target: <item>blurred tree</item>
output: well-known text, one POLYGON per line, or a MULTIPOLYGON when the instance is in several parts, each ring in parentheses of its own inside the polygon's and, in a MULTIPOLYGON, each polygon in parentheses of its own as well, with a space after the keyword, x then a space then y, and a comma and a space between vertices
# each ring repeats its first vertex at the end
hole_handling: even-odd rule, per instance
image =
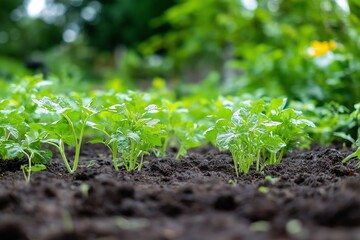
MULTIPOLYGON (((112 50, 119 45, 124 45, 128 47, 135 47, 140 43, 147 39, 152 35, 162 33, 168 29, 166 26, 157 27, 152 24, 152 20, 163 14, 163 12, 174 4, 174 0, 122 0, 105 0, 101 2, 101 8, 95 19, 92 21, 85 21, 84 28, 84 32, 89 38, 89 43, 93 46, 99 49, 112 50)), ((90 0, 89 5, 92 4, 90 0)))
POLYGON ((151 21, 162 14, 165 10, 174 4, 175 0, 139 0, 135 1, 131 0, 106 0, 102 1, 90 0, 59 0, 47 1, 44 9, 40 12, 38 16, 32 17, 28 15, 26 7, 29 1, 25 0, 2 0, 0 4, 0 54, 12 55, 18 57, 26 56, 33 51, 44 51, 63 42, 73 42, 80 34, 87 38, 90 45, 101 51, 108 50, 112 50, 119 45, 124 45, 132 48, 152 35, 166 30, 166 27, 152 27, 151 21))
MULTIPOLYGON (((119 46, 133 47, 154 34, 167 30, 166 26, 156 27, 151 24, 153 19, 159 16, 168 8, 174 4, 175 0, 105 0, 101 1, 93 0, 45 0, 43 8, 38 0, 0 0, 0 55, 4 55, 19 59, 23 61, 30 58, 39 61, 46 59, 47 63, 54 66, 49 66, 50 72, 63 72, 60 68, 69 69, 72 65, 80 66, 86 73, 90 69, 94 69, 93 65, 97 60, 98 56, 107 56, 111 60, 114 49, 119 46), (29 8, 31 4, 38 11, 35 15, 30 13, 29 8), (49 59, 54 56, 58 56, 54 59, 49 59), (59 63, 66 60, 68 63, 59 63), (109 54, 102 53, 107 51, 109 54)), ((107 67, 115 66, 112 64, 107 67)))

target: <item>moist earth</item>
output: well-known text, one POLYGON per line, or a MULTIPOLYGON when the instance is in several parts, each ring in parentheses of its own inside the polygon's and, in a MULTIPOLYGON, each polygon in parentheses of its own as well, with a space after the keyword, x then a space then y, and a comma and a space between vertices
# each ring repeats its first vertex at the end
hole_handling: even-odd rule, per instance
POLYGON ((167 157, 157 158, 151 155, 147 156, 142 170, 129 173, 124 170, 114 171, 108 150, 100 145, 85 145, 82 150, 79 168, 75 174, 68 174, 60 158, 56 155, 45 171, 33 173, 30 184, 25 183, 20 167, 24 162, 20 160, 0 162, 0 240, 41 240, 60 239, 73 240, 96 239, 100 240, 125 239, 177 239, 181 240, 238 239, 320 239, 328 240, 360 239, 360 176, 354 160, 344 164, 340 161, 352 150, 337 146, 327 147, 314 146, 307 150, 296 150, 285 155, 282 164, 267 166, 262 174, 252 169, 248 175, 241 174, 237 177, 233 168, 231 154, 227 152, 221 152, 210 146, 192 150, 187 157, 175 161, 175 153, 169 153, 167 157))

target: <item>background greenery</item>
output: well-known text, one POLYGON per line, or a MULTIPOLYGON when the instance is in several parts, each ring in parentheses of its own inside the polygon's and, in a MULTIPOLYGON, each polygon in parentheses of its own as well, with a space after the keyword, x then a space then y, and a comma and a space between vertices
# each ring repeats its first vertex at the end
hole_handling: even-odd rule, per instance
POLYGON ((202 95, 227 94, 238 95, 248 93, 259 96, 265 95, 272 97, 285 96, 291 99, 306 101, 316 101, 316 105, 326 105, 333 100, 350 109, 360 100, 360 0, 354 0, 301 0, 205 0, 201 1, 187 0, 47 0, 45 8, 36 17, 29 16, 28 7, 30 0, 2 0, 0 4, 0 77, 6 81, 26 75, 41 72, 39 68, 34 71, 24 68, 26 61, 44 62, 49 73, 48 78, 56 78, 71 88, 87 80, 98 83, 98 85, 124 90, 130 88, 149 86, 153 78, 158 77, 164 78, 170 87, 174 87, 178 96, 188 95, 194 92, 207 90, 202 95), (336 41, 336 48, 315 57, 309 55, 313 41, 336 41))

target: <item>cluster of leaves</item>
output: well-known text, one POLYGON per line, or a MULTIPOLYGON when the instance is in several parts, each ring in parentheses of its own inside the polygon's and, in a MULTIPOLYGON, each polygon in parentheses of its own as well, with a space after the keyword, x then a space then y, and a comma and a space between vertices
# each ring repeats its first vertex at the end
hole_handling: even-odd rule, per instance
POLYGON ((39 112, 43 119, 48 120, 45 122, 31 124, 31 128, 39 131, 42 135, 39 135, 41 142, 54 146, 59 152, 69 173, 74 173, 78 166, 81 147, 84 135, 84 130, 92 116, 98 113, 93 107, 91 100, 87 102, 83 99, 69 98, 64 96, 52 98, 46 96, 39 99, 34 98, 33 101, 37 104, 39 112), (75 146, 75 152, 73 160, 73 166, 71 167, 65 150, 65 144, 69 146, 75 146))
MULTIPOLYGON (((355 127, 359 126, 360 104, 355 105, 355 111, 350 114, 347 109, 335 104, 320 108, 298 103, 289 104, 285 98, 265 100, 266 99, 255 100, 250 97, 220 97, 216 99, 210 99, 204 96, 187 96, 176 101, 166 97, 171 95, 161 86, 163 93, 156 95, 157 91, 146 93, 131 91, 125 93, 107 92, 94 92, 82 95, 77 93, 54 95, 42 89, 46 86, 52 86, 47 82, 43 82, 30 78, 13 87, 21 96, 12 96, 0 101, 0 154, 2 159, 17 159, 26 158, 28 163, 22 167, 26 180, 30 181, 31 172, 42 170, 51 157, 51 152, 44 146, 49 145, 58 150, 68 172, 75 173, 79 165, 82 145, 85 137, 92 143, 101 143, 106 145, 111 153, 114 169, 124 168, 128 171, 141 170, 145 160, 145 156, 152 153, 159 157, 166 155, 173 148, 177 148, 176 160, 187 154, 188 149, 204 145, 209 142, 223 150, 229 150, 233 157, 236 174, 247 173, 253 165, 259 172, 267 165, 280 163, 285 153, 295 146, 304 146, 310 142, 309 134, 316 140, 334 141, 330 134, 337 131, 335 135, 359 145, 359 140, 355 141, 352 135, 348 135, 344 125, 355 127), (330 120, 337 124, 336 120, 343 119, 338 128, 323 129, 330 120), (70 156, 69 148, 74 148, 73 156, 70 156), (25 86, 29 87, 29 91, 23 91, 25 86), (294 109, 301 109, 305 114, 294 109), (334 112, 338 113, 333 120, 334 112), (315 129, 315 124, 321 126, 315 129)), ((359 156, 360 148, 343 161, 359 156)))
POLYGON ((205 134, 209 140, 223 150, 229 150, 233 158, 235 170, 237 175, 241 172, 247 173, 255 161, 257 170, 261 170, 266 165, 280 163, 285 152, 300 142, 309 138, 304 127, 316 127, 312 122, 303 118, 302 113, 291 108, 285 108, 286 103, 286 99, 282 99, 274 99, 269 102, 263 100, 242 102, 235 104, 231 102, 219 102, 215 106, 214 113, 211 117, 216 120, 215 125, 209 128, 205 134))
POLYGON ((50 151, 41 149, 41 142, 38 134, 32 130, 26 122, 24 117, 26 116, 24 107, 17 108, 13 106, 11 106, 10 101, 5 99, 0 101, 0 157, 3 159, 13 160, 11 159, 20 159, 26 156, 28 163, 21 166, 26 181, 29 182, 31 177, 31 172, 41 171, 46 168, 44 164, 48 162, 52 155, 50 151))
POLYGON ((291 101, 291 107, 301 110, 307 118, 312 121, 316 124, 316 128, 309 129, 309 134, 314 141, 323 144, 328 144, 336 142, 342 142, 344 139, 353 143, 354 143, 351 133, 355 128, 357 124, 351 116, 351 111, 346 107, 335 102, 330 102, 322 106, 317 106, 316 102, 305 102, 307 103, 291 101))
POLYGON ((155 104, 151 104, 144 106, 144 95, 136 92, 130 92, 127 94, 121 94, 117 96, 118 103, 104 108, 98 123, 93 122, 89 123, 91 127, 100 131, 104 134, 105 138, 100 138, 90 141, 93 143, 103 143, 109 148, 112 154, 114 168, 118 170, 121 165, 128 171, 137 170, 141 170, 144 160, 144 156, 156 147, 161 145, 163 133, 164 135, 163 127, 159 119, 153 118, 153 114, 158 113, 159 109, 155 104), (140 156, 140 161, 137 160, 140 156))
POLYGON ((163 138, 162 147, 157 155, 162 156, 166 155, 166 150, 169 146, 173 146, 178 148, 178 152, 175 159, 179 159, 182 156, 186 155, 188 149, 193 148, 199 146, 203 144, 205 139, 203 133, 203 132, 199 126, 189 113, 189 110, 183 106, 182 102, 171 102, 167 100, 163 100, 161 111, 159 115, 161 120, 165 125, 165 134, 163 138))

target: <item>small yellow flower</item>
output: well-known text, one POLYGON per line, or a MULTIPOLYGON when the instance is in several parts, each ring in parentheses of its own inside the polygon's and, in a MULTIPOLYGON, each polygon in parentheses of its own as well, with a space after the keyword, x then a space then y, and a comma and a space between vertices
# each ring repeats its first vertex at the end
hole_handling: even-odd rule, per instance
POLYGON ((322 41, 324 42, 319 41, 315 41, 311 42, 311 46, 308 52, 309 56, 314 58, 317 57, 322 56, 326 54, 330 51, 335 50, 337 46, 336 47, 336 42, 333 40, 329 41, 322 41))
POLYGON ((164 89, 166 85, 165 82, 165 80, 161 78, 157 77, 156 79, 155 77, 152 83, 153 87, 156 89, 164 89))

